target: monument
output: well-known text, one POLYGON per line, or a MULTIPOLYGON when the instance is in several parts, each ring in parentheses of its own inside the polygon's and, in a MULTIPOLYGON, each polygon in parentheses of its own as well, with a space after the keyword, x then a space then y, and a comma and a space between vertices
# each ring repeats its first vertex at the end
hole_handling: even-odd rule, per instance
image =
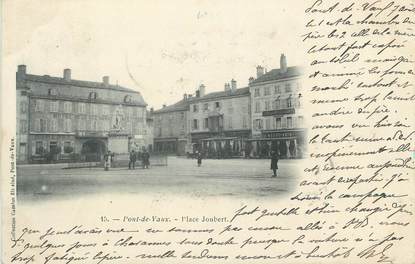
POLYGON ((119 105, 115 110, 114 114, 111 121, 111 127, 108 136, 108 150, 117 154, 123 154, 129 152, 129 135, 126 129, 126 120, 122 105, 119 105))

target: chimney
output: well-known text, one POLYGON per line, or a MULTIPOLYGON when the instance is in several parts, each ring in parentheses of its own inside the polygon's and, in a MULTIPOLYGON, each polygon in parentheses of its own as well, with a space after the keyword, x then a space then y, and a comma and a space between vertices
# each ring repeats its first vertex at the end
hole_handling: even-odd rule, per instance
POLYGON ((231 82, 231 90, 232 92, 236 91, 237 87, 237 83, 236 80, 232 79, 231 82))
POLYGON ((205 85, 203 84, 202 83, 199 87, 199 96, 202 97, 205 95, 205 85))
POLYGON ((69 81, 71 80, 71 69, 67 69, 69 68, 65 69, 64 70, 64 75, 63 73, 64 80, 69 81))
POLYGON ((183 100, 187 100, 187 95, 186 92, 183 96, 183 100))
POLYGON ((282 73, 286 73, 287 71, 287 63, 286 56, 283 54, 281 54, 280 61, 280 72, 282 73))
POLYGON ((225 83, 224 88, 225 91, 230 91, 230 84, 229 83, 225 83))
POLYGON ((200 97, 200 91, 198 90, 196 90, 196 97, 200 97))
POLYGON ((21 75, 25 75, 26 73, 26 65, 18 65, 18 73, 21 75))
POLYGON ((259 65, 256 67, 257 71, 257 78, 261 77, 264 73, 264 68, 261 66, 259 65))
POLYGON ((254 81, 254 77, 250 77, 249 80, 249 84, 250 84, 254 81))
POLYGON ((109 76, 103 76, 103 78, 102 78, 104 86, 109 86, 109 76))
POLYGON ((24 79, 24 78, 26 74, 26 65, 18 65, 18 70, 16 74, 16 79, 20 79, 18 80, 24 79))
POLYGON ((162 108, 165 108, 166 106, 166 104, 164 104, 163 103, 162 108))

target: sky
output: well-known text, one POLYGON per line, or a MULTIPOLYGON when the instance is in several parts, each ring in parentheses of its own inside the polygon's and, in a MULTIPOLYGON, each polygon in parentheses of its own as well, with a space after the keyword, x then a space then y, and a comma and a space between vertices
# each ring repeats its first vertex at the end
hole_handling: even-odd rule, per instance
POLYGON ((73 79, 93 81, 101 81, 104 75, 110 76, 110 83, 119 85, 140 91, 148 105, 157 109, 164 104, 170 104, 182 99, 184 93, 193 93, 201 83, 206 84, 206 93, 224 89, 224 83, 234 78, 237 82, 238 87, 245 87, 250 76, 256 76, 256 66, 261 65, 268 69, 279 68, 280 53, 286 53, 288 66, 301 65, 304 55, 299 45, 302 26, 302 7, 293 5, 294 1, 266 0, 256 1, 232 0, 222 1, 216 0, 134 1, 120 0, 116 1, 102 0, 41 0, 4 0, 3 7, 3 79, 8 87, 13 87, 15 72, 18 64, 26 64, 28 73, 41 75, 62 76, 64 68, 71 68, 73 79))

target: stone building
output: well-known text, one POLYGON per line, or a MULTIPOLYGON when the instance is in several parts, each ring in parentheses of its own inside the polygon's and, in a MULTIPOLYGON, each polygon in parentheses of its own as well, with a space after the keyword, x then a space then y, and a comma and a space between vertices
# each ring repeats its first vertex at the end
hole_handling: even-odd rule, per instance
POLYGON ((251 115, 252 125, 252 137, 250 149, 251 155, 258 156, 268 156, 271 149, 278 151, 281 156, 289 158, 300 157, 304 151, 305 145, 305 129, 302 103, 301 84, 301 69, 298 67, 288 67, 286 58, 283 53, 280 58, 280 67, 267 72, 260 66, 257 67, 257 79, 251 78, 249 85, 252 107, 251 115))
POLYGON ((191 141, 194 145, 194 151, 201 151, 208 157, 224 157, 239 156, 243 155, 244 143, 251 136, 250 123, 250 99, 248 87, 238 89, 236 81, 232 80, 230 84, 226 83, 223 91, 205 94, 205 89, 204 84, 200 86, 195 98, 189 103, 188 124, 191 141))
POLYGON ((182 100, 173 104, 168 106, 164 105, 161 109, 152 112, 153 124, 154 152, 180 155, 184 155, 187 151, 186 147, 189 143, 189 138, 187 122, 188 115, 189 103, 194 98, 185 94, 182 100))
POLYGON ((16 75, 17 125, 17 143, 19 148, 18 157, 19 162, 79 160, 88 161, 100 161, 107 150, 117 153, 127 153, 132 146, 137 146, 135 140, 141 138, 146 127, 146 104, 139 92, 116 85, 109 84, 109 76, 104 76, 102 82, 95 82, 75 80, 71 78, 71 70, 65 68, 63 78, 28 74, 25 65, 19 65, 16 75))

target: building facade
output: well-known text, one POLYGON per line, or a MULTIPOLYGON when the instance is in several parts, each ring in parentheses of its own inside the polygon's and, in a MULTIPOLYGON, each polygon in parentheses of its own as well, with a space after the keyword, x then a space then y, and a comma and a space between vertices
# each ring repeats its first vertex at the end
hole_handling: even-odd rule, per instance
POLYGON ((251 124, 249 87, 237 89, 236 81, 232 80, 230 84, 226 83, 223 91, 204 94, 205 87, 202 85, 199 89, 199 95, 197 92, 195 98, 189 103, 188 124, 193 150, 201 152, 207 157, 223 158, 243 156, 244 143, 251 135, 250 122, 251 124))
POLYGON ((189 141, 189 137, 187 123, 189 102, 193 98, 188 98, 186 94, 181 101, 169 106, 163 106, 163 108, 152 112, 153 124, 154 152, 179 155, 183 155, 187 152, 186 148, 189 141))
POLYGON ((260 66, 257 67, 257 79, 250 79, 249 87, 252 106, 251 117, 252 136, 250 149, 251 155, 258 156, 268 156, 271 150, 277 151, 281 157, 292 158, 302 156, 305 150, 305 136, 306 130, 304 124, 304 118, 302 102, 303 98, 301 92, 301 69, 298 67, 288 67, 286 58, 283 53, 280 58, 280 68, 274 69, 268 72, 264 72, 264 68, 260 66))
POLYGON ((25 65, 19 65, 16 75, 17 125, 17 143, 19 147, 18 158, 20 163, 42 161, 58 161, 69 160, 98 161, 102 159, 105 152, 109 150, 115 153, 127 153, 130 149, 141 145, 135 141, 142 138, 147 128, 146 121, 146 103, 139 92, 109 83, 109 76, 104 76, 102 82, 94 82, 74 80, 71 77, 71 70, 65 68, 63 78, 28 74, 25 65))

